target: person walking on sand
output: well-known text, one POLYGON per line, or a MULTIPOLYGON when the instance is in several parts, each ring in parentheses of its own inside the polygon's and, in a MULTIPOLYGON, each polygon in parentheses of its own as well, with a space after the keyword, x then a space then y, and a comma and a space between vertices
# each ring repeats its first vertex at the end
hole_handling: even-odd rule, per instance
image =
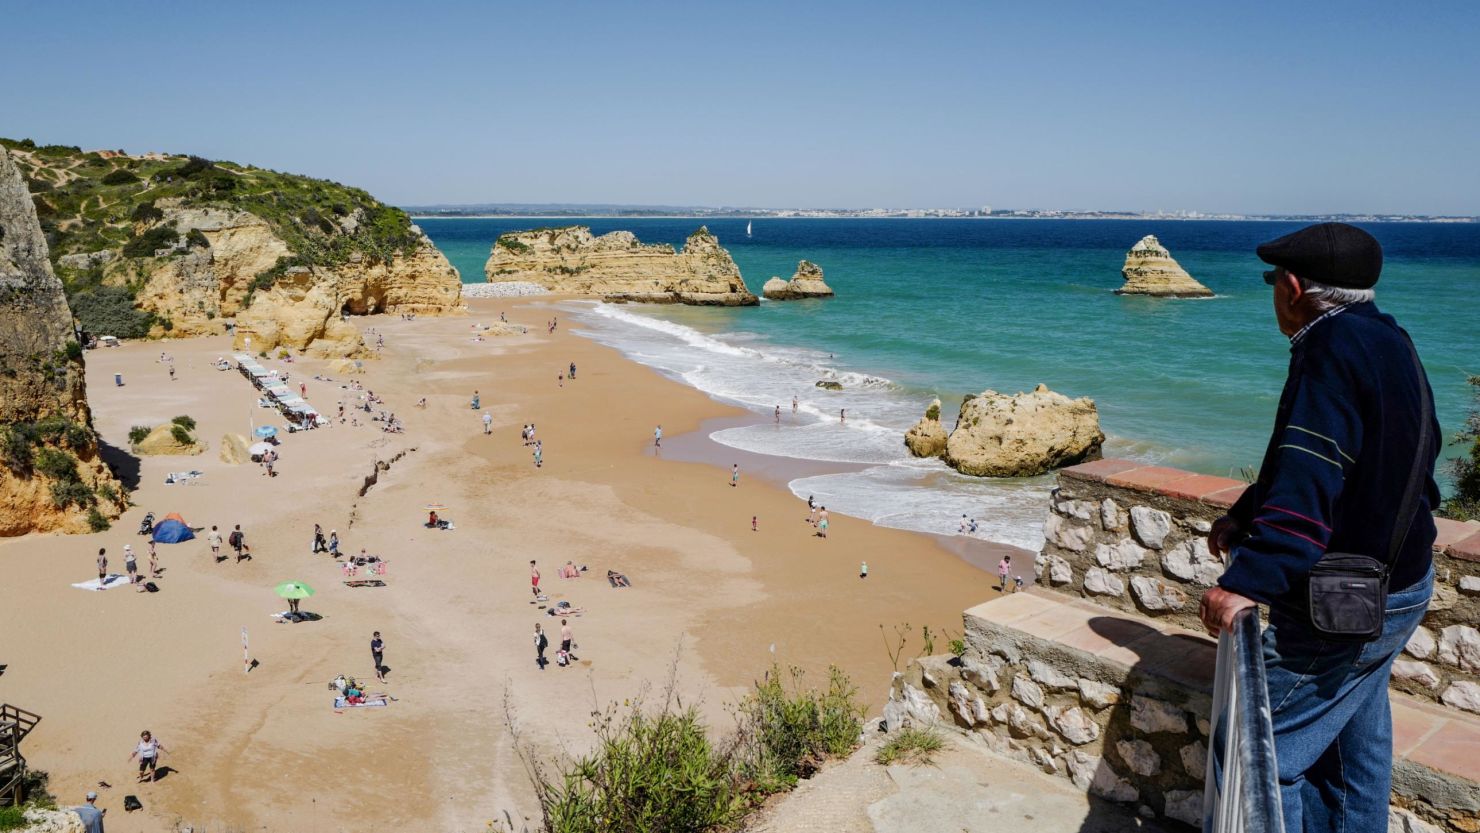
POLYGON ((157 547, 157 543, 151 539, 148 544, 149 550, 149 573, 151 578, 158 578, 160 574, 160 569, 158 561, 157 547))
POLYGON ((566 619, 562 618, 561 623, 561 646, 560 650, 567 655, 568 659, 573 660, 576 658, 572 653, 573 641, 573 632, 566 619))
POLYGON ((999 562, 997 569, 1000 581, 999 588, 999 592, 1006 592, 1008 586, 1011 567, 1011 555, 1005 555, 999 562))
POLYGON ((654 448, 661 448, 662 430, 661 423, 655 427, 654 434, 654 448))
POLYGON ((576 377, 577 368, 575 363, 571 362, 569 365, 569 371, 568 376, 570 380, 574 380, 576 377))
POLYGON ((486 411, 482 414, 483 432, 486 436, 491 434, 491 425, 493 419, 490 412, 486 411))
POLYGON ((311 549, 311 553, 314 554, 327 551, 327 543, 321 525, 317 523, 314 524, 313 540, 311 549))
POLYGON ((234 528, 228 539, 229 544, 233 549, 238 563, 245 558, 251 558, 246 554, 247 548, 245 536, 238 523, 234 528))
POLYGON ((137 780, 140 784, 146 781, 152 782, 157 778, 155 773, 160 753, 167 751, 163 744, 153 737, 150 731, 146 730, 141 733, 141 738, 135 749, 128 759, 131 763, 137 757, 139 761, 139 774, 137 780))
POLYGON ((538 468, 542 467, 542 441, 536 441, 533 456, 535 466, 538 468))
POLYGON ((533 639, 536 651, 536 661, 537 667, 541 670, 545 670, 546 662, 544 654, 548 647, 549 641, 547 636, 543 630, 541 624, 537 622, 534 627, 534 634, 533 639))
POLYGON ((336 530, 331 530, 328 541, 328 549, 331 556, 336 559, 340 557, 340 542, 336 530))
POLYGON ((125 545, 124 550, 125 562, 125 566, 130 585, 137 585, 138 581, 136 557, 131 545, 125 545))
POLYGON ((212 525, 208 538, 209 543, 213 558, 218 563, 223 560, 220 551, 222 544, 222 536, 216 525, 212 525))
POLYGON ((176 373, 175 366, 171 363, 168 367, 168 371, 170 380, 175 382, 176 378, 176 373))
POLYGON ((757 533, 758 529, 758 516, 752 515, 752 531, 757 533))
POLYGON ((820 538, 827 538, 829 523, 829 519, 827 510, 825 506, 821 506, 819 512, 819 518, 817 524, 818 531, 817 534, 820 538))
POLYGON ((377 679, 380 683, 385 683, 383 658, 384 650, 384 642, 379 631, 374 631, 372 635, 370 646, 377 679))
POLYGON ((733 487, 737 487, 740 474, 739 470, 738 463, 732 465, 732 471, 730 485, 733 487))
POLYGON ((96 559, 99 577, 100 589, 106 583, 108 562, 105 548, 100 548, 96 559))
POLYGON ((536 560, 530 560, 530 572, 532 591, 534 598, 531 602, 532 604, 538 601, 540 596, 540 589, 539 585, 541 576, 536 564, 536 560))

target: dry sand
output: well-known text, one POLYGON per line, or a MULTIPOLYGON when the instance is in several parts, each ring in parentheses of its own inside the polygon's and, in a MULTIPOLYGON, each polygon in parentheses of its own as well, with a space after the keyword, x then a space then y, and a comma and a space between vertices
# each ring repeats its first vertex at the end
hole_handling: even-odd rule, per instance
MULTIPOLYGON (((284 436, 276 479, 251 464, 230 467, 216 457, 222 434, 274 420, 242 375, 210 366, 230 349, 226 338, 135 344, 88 353, 89 398, 105 441, 125 448, 129 428, 191 414, 210 450, 198 457, 143 457, 133 507, 109 531, 87 536, 32 536, 0 542, 1 700, 41 713, 44 719, 22 748, 33 767, 49 771, 62 804, 75 804, 100 781, 111 833, 176 829, 304 831, 416 830, 481 831, 505 810, 532 815, 537 810, 505 724, 506 693, 527 739, 547 750, 586 748, 591 711, 663 683, 677 655, 681 691, 722 723, 725 708, 774 662, 799 666, 818 684, 832 663, 848 672, 875 713, 893 670, 879 628, 903 623, 959 632, 959 611, 995 594, 995 577, 967 563, 957 542, 884 528, 833 513, 829 539, 815 538, 803 504, 780 485, 784 463, 755 478, 747 457, 739 487, 729 486, 728 452, 701 437, 674 441, 707 421, 744 415, 563 329, 546 334, 550 300, 475 299, 469 317, 361 320, 385 335, 386 349, 356 378, 406 424, 405 434, 384 434, 370 423, 284 436), (123 545, 147 552, 136 527, 147 510, 180 513, 195 527, 243 525, 255 558, 215 564, 205 539, 161 547, 161 593, 85 592, 69 585, 95 576, 94 556, 101 545, 121 572, 123 545), (572 620, 580 661, 570 668, 536 669, 531 629, 541 621, 558 645, 558 623, 529 603, 528 561, 536 558, 552 603, 565 598, 588 612, 572 620), (374 629, 386 639, 387 684, 369 686, 399 698, 387 708, 334 712, 327 683, 339 673, 374 679, 368 644, 374 629), (313 523, 338 530, 345 553, 369 552, 389 559, 388 588, 350 589, 330 557, 309 552, 313 523), (167 746, 165 778, 136 787, 127 756, 146 727, 167 746), (302 607, 324 617, 314 623, 274 624, 269 614, 285 608, 271 587, 298 578, 319 589, 302 607), (530 333, 472 341, 470 324, 496 320, 499 309, 530 333), (539 470, 518 437, 524 422, 536 423, 545 463, 539 470), (455 531, 425 529, 427 502, 446 503, 455 531), (657 422, 685 459, 663 459, 650 447, 657 422), (467 403, 475 388, 495 420, 491 437, 467 403), (376 462, 399 457, 364 497, 357 495, 376 462), (245 625, 258 667, 245 674, 239 637, 245 625), (614 591, 604 579, 607 568, 626 572, 635 587, 614 591), (190 485, 164 485, 167 471, 205 471, 190 485), (591 568, 581 580, 556 577, 566 560, 591 568), (145 810, 124 815, 123 795, 139 794, 145 810), (557 376, 574 360, 579 377, 558 387, 557 376), (158 361, 161 348, 173 355, 178 381, 158 361)), ((331 415, 346 392, 324 361, 266 362, 307 383, 309 400, 331 415)), ((975 545, 967 556, 982 565, 1011 550, 1025 569, 1032 561, 1019 551, 975 545)))

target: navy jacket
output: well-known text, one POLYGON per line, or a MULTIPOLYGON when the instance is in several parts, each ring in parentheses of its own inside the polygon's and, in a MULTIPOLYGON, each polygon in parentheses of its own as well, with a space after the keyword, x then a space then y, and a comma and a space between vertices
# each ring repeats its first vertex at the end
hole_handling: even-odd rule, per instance
POLYGON ((1349 305, 1316 321, 1292 341, 1289 371, 1276 414, 1274 429, 1256 481, 1228 512, 1246 537, 1232 548, 1232 562, 1218 582, 1223 588, 1291 612, 1308 608, 1306 575, 1326 551, 1357 553, 1385 560, 1400 503, 1416 454, 1422 456, 1426 470, 1417 512, 1392 571, 1390 589, 1398 592, 1424 579, 1430 568, 1436 531, 1432 513, 1441 498, 1432 474, 1442 441, 1437 420, 1431 421, 1429 445, 1418 449, 1421 396, 1433 400, 1427 377, 1413 362, 1401 327, 1372 303, 1349 305))

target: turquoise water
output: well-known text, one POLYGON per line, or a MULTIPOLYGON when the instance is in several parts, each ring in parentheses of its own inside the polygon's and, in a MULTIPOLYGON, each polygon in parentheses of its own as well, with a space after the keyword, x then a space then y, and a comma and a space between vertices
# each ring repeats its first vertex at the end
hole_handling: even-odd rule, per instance
MULTIPOLYGON (((1042 383, 1061 393, 1095 399, 1108 440, 1106 452, 1228 477, 1258 465, 1287 364, 1289 342, 1277 331, 1254 247, 1299 225, 1267 222, 870 220, 761 219, 747 239, 744 220, 708 220, 754 292, 770 275, 789 277, 803 257, 819 264, 838 296, 831 300, 773 303, 745 309, 624 306, 581 317, 597 338, 712 394, 764 413, 783 402, 789 418, 781 430, 727 432, 720 441, 754 451, 888 465, 874 476, 975 495, 981 488, 900 457, 899 435, 936 395, 942 399, 948 427, 962 395, 988 388, 1012 393, 1042 383), (1155 234, 1189 272, 1218 295, 1205 301, 1117 297, 1124 252, 1145 234, 1155 234), (845 393, 830 398, 809 383, 834 376, 845 382, 845 393), (837 406, 849 408, 849 431, 836 427, 837 406), (794 425, 789 414, 793 394, 804 402, 794 425)), ((1474 310, 1480 287, 1480 225, 1372 224, 1388 255, 1377 301, 1411 332, 1428 369, 1446 437, 1460 429, 1472 401, 1465 374, 1480 373, 1480 317, 1474 310)), ((418 221, 469 282, 479 281, 492 241, 503 231, 578 221, 499 218, 418 221)), ((580 219, 597 233, 628 228, 644 241, 681 244, 696 220, 580 219)), ((958 516, 925 497, 907 513, 934 511, 931 529, 958 516)), ((1037 492, 1046 486, 1038 479, 991 486, 1037 492)), ((850 490, 833 488, 842 501, 859 498, 864 485, 855 477, 850 490)))

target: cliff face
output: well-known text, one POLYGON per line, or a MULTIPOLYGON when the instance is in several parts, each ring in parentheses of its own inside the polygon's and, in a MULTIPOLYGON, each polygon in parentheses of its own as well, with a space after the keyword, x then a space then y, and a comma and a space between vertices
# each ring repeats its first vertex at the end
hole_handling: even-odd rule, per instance
POLYGON ((763 294, 767 299, 780 300, 832 297, 835 292, 823 281, 823 269, 808 260, 801 260, 793 276, 788 282, 774 276, 763 285, 763 294))
POLYGON ((531 282, 557 293, 603 296, 609 300, 732 306, 754 305, 759 301, 747 288, 734 261, 704 226, 689 236, 681 252, 665 244, 642 244, 630 231, 616 231, 595 237, 587 226, 575 226, 504 234, 495 243, 484 271, 489 282, 531 282))
POLYGON ((358 330, 346 322, 328 323, 340 313, 409 312, 436 314, 460 309, 460 280, 455 270, 402 211, 381 204, 362 191, 331 182, 192 157, 83 152, 77 149, 0 140, 12 149, 33 186, 45 233, 52 239, 56 265, 79 318, 90 333, 135 337, 187 336, 223 333, 232 318, 245 325, 255 347, 309 349, 323 355, 353 355, 359 350, 358 330))
POLYGON ((83 356, 73 328, 73 320, 61 284, 53 272, 32 200, 18 169, 5 149, 0 148, 0 440, 0 537, 36 531, 85 531, 89 509, 97 508, 103 517, 118 517, 117 498, 99 501, 97 492, 105 486, 118 496, 121 489, 98 458, 97 442, 85 396, 83 356))
POLYGON ((1162 246, 1154 235, 1146 235, 1127 254, 1122 273, 1125 283, 1116 293, 1121 294, 1135 294, 1178 298, 1211 297, 1214 293, 1191 277, 1171 256, 1168 250, 1162 246))

